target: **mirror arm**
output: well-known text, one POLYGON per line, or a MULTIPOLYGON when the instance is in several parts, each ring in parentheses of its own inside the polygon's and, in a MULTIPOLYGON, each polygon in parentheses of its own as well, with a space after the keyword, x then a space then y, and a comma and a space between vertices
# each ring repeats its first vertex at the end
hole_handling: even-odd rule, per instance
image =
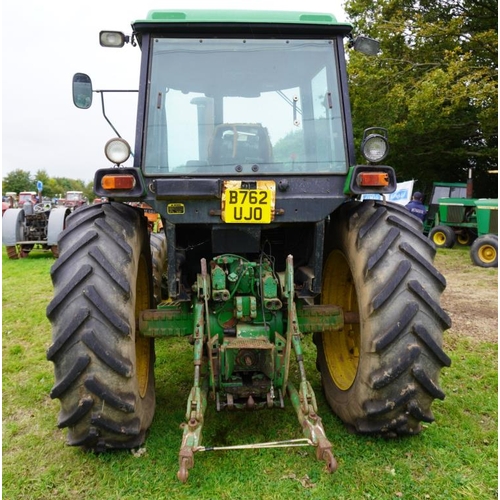
MULTIPOLYGON (((109 118, 107 117, 105 109, 104 97, 104 93, 109 92, 138 92, 138 90, 96 90, 93 92, 99 93, 101 97, 102 114, 112 129, 119 138, 123 138, 122 137, 111 122, 109 118)), ((131 153, 131 156, 133 156, 133 153, 131 153)))

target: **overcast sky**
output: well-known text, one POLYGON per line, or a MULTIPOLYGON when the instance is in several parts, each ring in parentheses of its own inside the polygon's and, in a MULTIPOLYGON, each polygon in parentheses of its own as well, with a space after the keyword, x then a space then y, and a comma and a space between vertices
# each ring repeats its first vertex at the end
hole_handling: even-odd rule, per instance
MULTIPOLYGON (((94 89, 138 89, 140 49, 129 44, 120 49, 103 48, 99 46, 98 35, 101 30, 115 30, 130 34, 132 21, 145 18, 148 11, 153 9, 224 8, 238 9, 301 10, 333 13, 341 23, 347 20, 342 7, 344 0, 313 0, 303 1, 255 0, 243 2, 236 0, 91 0, 80 2, 53 0, 2 0, 2 177, 16 169, 30 171, 33 175, 40 169, 46 170, 50 177, 64 177, 91 181, 96 169, 110 165, 103 152, 105 142, 116 135, 102 116, 99 94, 94 94, 93 106, 87 110, 76 109, 72 102, 71 83, 73 74, 77 72, 87 73, 92 79, 94 89)), ((134 147, 134 137, 137 94, 107 94, 105 103, 107 114, 122 137, 134 147)))

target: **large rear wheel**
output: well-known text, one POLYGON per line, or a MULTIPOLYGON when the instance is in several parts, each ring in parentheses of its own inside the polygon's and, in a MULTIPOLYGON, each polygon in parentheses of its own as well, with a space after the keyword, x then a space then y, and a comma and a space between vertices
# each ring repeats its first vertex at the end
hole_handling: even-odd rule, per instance
POLYGON ((347 314, 343 331, 315 334, 314 339, 318 349, 318 364, 326 397, 334 412, 355 432, 390 436, 419 433, 421 421, 432 422, 431 404, 435 398, 444 399, 444 394, 437 383, 441 367, 450 365, 450 360, 442 349, 442 332, 451 325, 449 317, 439 305, 439 298, 445 287, 445 279, 432 265, 435 249, 431 242, 421 234, 421 229, 405 209, 396 205, 377 202, 351 202, 342 206, 333 214, 326 236, 326 257, 323 275, 322 303, 340 305, 347 314))
POLYGON ((153 417, 155 405, 154 372, 154 345, 152 339, 139 336, 136 328, 140 311, 153 307, 152 267, 147 222, 140 210, 120 203, 106 203, 86 207, 74 212, 67 218, 67 226, 59 238, 59 258, 52 267, 51 274, 54 287, 54 297, 46 310, 53 327, 53 342, 47 352, 47 358, 54 363, 55 381, 50 397, 60 399, 61 409, 58 421, 58 427, 68 428, 68 444, 81 446, 98 452, 111 448, 132 448, 142 444, 153 417))

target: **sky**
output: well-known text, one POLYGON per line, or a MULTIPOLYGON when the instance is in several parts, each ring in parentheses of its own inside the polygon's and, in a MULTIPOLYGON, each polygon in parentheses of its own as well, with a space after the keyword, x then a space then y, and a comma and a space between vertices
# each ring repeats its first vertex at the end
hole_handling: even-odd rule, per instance
MULTIPOLYGON (((45 170, 50 177, 64 177, 92 181, 96 169, 111 166, 104 154, 104 144, 116 135, 102 115, 100 94, 95 94, 92 107, 84 111, 73 106, 71 85, 73 74, 77 72, 87 73, 92 79, 94 90, 138 90, 140 49, 129 44, 120 49, 104 48, 99 45, 98 37, 100 30, 113 30, 131 34, 131 21, 145 18, 148 10, 202 8, 225 9, 280 10, 302 10, 333 13, 341 23, 347 20, 342 5, 344 0, 312 0, 304 1, 256 0, 243 2, 235 0, 109 0, 78 2, 55 0, 3 0, 2 8, 2 177, 17 169, 28 171, 34 176, 38 170, 45 170)), ((121 136, 134 146, 137 93, 105 94, 106 113, 121 136)), ((132 166, 131 158, 125 165, 132 166)))

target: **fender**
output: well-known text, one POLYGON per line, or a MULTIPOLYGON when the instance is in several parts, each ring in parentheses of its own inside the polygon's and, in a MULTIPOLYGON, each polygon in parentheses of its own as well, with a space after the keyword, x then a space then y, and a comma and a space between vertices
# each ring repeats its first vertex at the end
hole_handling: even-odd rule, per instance
POLYGON ((66 218, 71 212, 68 208, 64 207, 59 207, 52 209, 50 214, 47 229, 47 246, 57 245, 59 235, 65 227, 65 222, 66 218))
POLYGON ((2 244, 6 246, 13 246, 17 244, 17 242, 24 240, 24 226, 25 214, 23 209, 17 208, 10 208, 4 214, 2 220, 2 244))

